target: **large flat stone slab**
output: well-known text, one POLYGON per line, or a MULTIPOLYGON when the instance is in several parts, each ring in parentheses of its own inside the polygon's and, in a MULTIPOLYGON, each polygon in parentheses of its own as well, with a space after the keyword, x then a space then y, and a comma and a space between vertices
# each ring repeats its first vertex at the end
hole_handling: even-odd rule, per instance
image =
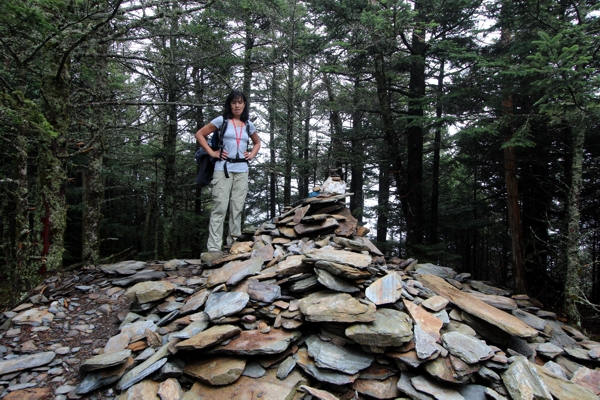
POLYGON ((175 339, 164 345, 159 349, 148 359, 127 372, 119 381, 116 386, 118 390, 125 390, 139 382, 161 367, 167 362, 167 358, 170 354, 170 347, 178 342, 178 339, 175 339))
POLYGON ((133 358, 128 358, 126 361, 119 365, 109 368, 98 370, 88 373, 75 389, 75 393, 79 395, 83 395, 91 392, 97 389, 114 383, 118 381, 134 363, 133 358))
POLYGON ((345 332, 346 336, 357 343, 368 346, 385 347, 400 346, 411 340, 413 336, 412 329, 413 321, 406 313, 396 310, 383 308, 376 311, 376 320, 370 323, 364 323, 354 324, 348 327, 345 332))
POLYGON ((540 400, 552 400, 552 395, 534 365, 528 361, 525 357, 520 356, 515 358, 514 362, 510 366, 502 375, 503 382, 512 399, 519 400, 533 399, 540 400))
POLYGON ((247 276, 254 275, 261 271, 263 261, 261 258, 252 258, 242 261, 232 261, 226 264, 222 267, 213 271, 209 277, 207 283, 207 287, 213 287, 222 283, 227 283, 228 286, 233 286, 247 276))
POLYGON ((420 305, 418 305, 411 301, 403 299, 403 303, 411 316, 415 322, 417 324, 426 332, 433 337, 436 342, 440 339, 440 330, 443 326, 443 322, 438 318, 426 310, 420 305))
POLYGON ((444 347, 452 354, 461 359, 468 364, 474 364, 484 360, 486 360, 494 356, 494 350, 482 341, 472 336, 465 335, 458 332, 449 332, 442 335, 442 342, 444 343, 444 347))
POLYGON ((212 346, 225 340, 237 336, 241 332, 241 328, 231 325, 217 325, 197 334, 191 338, 183 341, 177 344, 176 347, 181 350, 197 350, 212 346))
POLYGON ((418 278, 425 286, 448 300, 466 312, 475 316, 493 325, 510 334, 523 338, 532 338, 538 336, 538 331, 530 327, 517 318, 507 313, 485 303, 466 293, 460 291, 442 279, 432 274, 421 274, 418 278))
POLYGON ((131 300, 137 300, 138 304, 143 304, 163 299, 169 295, 175 289, 175 285, 169 282, 163 281, 149 281, 147 282, 141 282, 134 285, 125 292, 125 296, 131 300))
POLYGON ((323 341, 316 336, 312 335, 306 339, 306 343, 309 355, 314 359, 317 366, 321 368, 333 369, 348 374, 354 374, 370 366, 373 361, 373 357, 361 352, 352 350, 323 341))
POLYGON ((281 329, 271 329, 269 333, 262 333, 258 330, 242 331, 239 336, 230 341, 227 345, 212 348, 209 352, 214 353, 219 353, 243 355, 272 354, 278 354, 284 352, 292 342, 300 338, 302 334, 298 331, 285 331, 281 329))
POLYGON ((299 366, 307 373, 319 381, 330 383, 336 385, 344 385, 353 383, 359 376, 359 374, 350 375, 334 370, 319 368, 311 357, 309 356, 306 348, 302 348, 293 356, 299 366))
POLYGON ((227 386, 213 386, 200 382, 196 382, 192 387, 180 400, 201 400, 250 399, 255 395, 261 394, 260 400, 291 400, 296 399, 298 394, 302 394, 299 390, 300 385, 309 383, 299 372, 294 371, 288 375, 285 379, 281 380, 276 377, 276 369, 271 369, 262 377, 257 379, 243 376, 233 383, 227 386))
POLYGON ((209 296, 205 306, 205 312, 211 320, 213 320, 232 315, 240 311, 245 307, 249 300, 249 294, 242 292, 216 292, 209 296))
POLYGON ((131 355, 132 351, 128 349, 115 352, 102 354, 92 357, 83 362, 80 368, 83 371, 91 371, 106 368, 112 367, 124 363, 131 355))
POLYGON ((13 316, 12 323, 15 325, 30 325, 36 327, 41 325, 45 323, 50 323, 54 319, 54 315, 47 310, 30 309, 21 312, 14 317, 13 316))
POLYGON ((395 303, 401 296, 401 290, 402 286, 401 279, 395 272, 392 272, 387 275, 378 279, 374 282, 364 291, 367 298, 377 305, 388 304, 395 303))
POLYGON ((512 311, 518 308, 517 302, 510 298, 502 296, 496 295, 491 295, 482 293, 475 291, 470 291, 466 293, 468 293, 472 296, 486 303, 499 309, 508 311, 512 311))
POLYGON ((39 367, 50 363, 56 356, 55 352, 49 351, 30 355, 22 356, 8 360, 0 361, 0 375, 3 375, 27 369, 39 367))
POLYGON ((246 361, 240 358, 225 356, 216 356, 218 357, 203 358, 186 363, 184 370, 185 374, 198 379, 213 386, 221 386, 228 385, 239 379, 246 365, 246 361))
POLYGON ((376 307, 373 303, 362 302, 346 293, 338 293, 326 291, 311 294, 299 301, 300 309, 306 320, 312 322, 337 322, 344 323, 371 322, 376 319, 376 307))
POLYGON ((320 260, 349 265, 361 269, 368 267, 372 261, 372 256, 343 250, 335 250, 329 247, 319 249, 316 249, 306 254, 306 257, 315 261, 320 260))
POLYGON ((541 366, 535 365, 536 368, 540 376, 554 398, 558 400, 569 400, 573 399, 582 400, 597 400, 598 396, 593 392, 587 388, 581 386, 563 378, 553 373, 549 370, 541 366))

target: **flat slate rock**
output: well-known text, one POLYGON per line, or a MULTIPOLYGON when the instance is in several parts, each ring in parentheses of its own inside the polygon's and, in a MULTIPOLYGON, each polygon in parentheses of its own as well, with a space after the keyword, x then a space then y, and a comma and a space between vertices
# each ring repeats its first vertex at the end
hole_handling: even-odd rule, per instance
POLYGON ((421 303, 422 306, 428 310, 435 313, 445 309, 446 306, 448 305, 449 301, 441 296, 436 295, 432 297, 427 299, 421 303))
POLYGON ((281 287, 276 284, 265 283, 254 280, 250 280, 248 284, 248 288, 247 292, 251 299, 267 303, 271 303, 276 300, 281 296, 281 287))
POLYGON ((215 320, 224 317, 235 314, 245 308, 249 300, 249 296, 247 293, 239 292, 217 292, 211 294, 208 298, 206 303, 204 312, 208 315, 211 320, 215 320))
POLYGON ((548 342, 544 343, 542 343, 535 347, 535 350, 540 354, 548 358, 553 359, 562 354, 564 354, 564 352, 563 348, 557 346, 552 343, 548 342))
POLYGON ((397 386, 401 393, 403 393, 410 397, 410 399, 417 400, 433 400, 435 398, 423 392, 416 390, 411 381, 416 375, 410 372, 405 372, 403 371, 400 375, 397 386))
POLYGON ((397 386, 399 378, 397 376, 394 376, 381 380, 359 379, 354 382, 353 389, 359 393, 373 397, 377 399, 394 399, 399 397, 401 393, 397 386))
POLYGON ((28 325, 36 327, 41 325, 45 323, 50 323, 54 318, 54 314, 45 309, 41 310, 37 309, 29 309, 19 313, 12 319, 12 323, 17 326, 24 325, 28 325))
POLYGON ((315 268, 315 273, 317 274, 317 278, 318 282, 329 289, 339 292, 348 293, 355 293, 361 290, 356 286, 350 282, 344 279, 332 274, 325 270, 317 268, 315 268))
POLYGON ((299 366, 308 374, 320 381, 330 383, 334 385, 344 385, 353 383, 358 378, 359 374, 350 375, 334 370, 325 369, 317 367, 313 359, 309 356, 306 348, 302 348, 293 356, 299 366))
POLYGON ((343 277, 355 280, 372 277, 370 271, 361 269, 353 267, 348 265, 321 260, 319 260, 315 263, 315 267, 329 272, 334 275, 343 277))
POLYGON ((514 361, 506 371, 502 375, 502 380, 512 399, 525 399, 527 398, 539 400, 552 400, 552 395, 539 374, 534 364, 530 363, 525 357, 514 357, 514 361), (526 397, 523 397, 526 393, 530 394, 526 397))
POLYGON ((300 300, 299 303, 300 309, 306 320, 313 322, 339 322, 344 323, 367 322, 373 322, 376 318, 376 308, 374 304, 370 303, 362 302, 346 293, 334 293, 326 291, 314 293, 300 300))
POLYGON ((159 369, 167 362, 167 358, 170 354, 170 346, 178 342, 178 339, 175 339, 164 345, 159 349, 148 359, 127 372, 117 383, 116 388, 121 391, 125 390, 143 380, 143 379, 159 369))
POLYGON ((335 370, 352 375, 370 366, 373 361, 373 357, 362 352, 355 351, 327 342, 322 341, 317 336, 313 335, 307 338, 305 342, 307 346, 309 355, 314 359, 317 367, 335 370))
POLYGON ((184 368, 184 373, 187 375, 214 386, 221 386, 228 385, 236 381, 242 374, 246 365, 246 360, 237 357, 221 356, 207 358, 205 357, 187 362, 184 368))
POLYGON ((83 371, 92 371, 100 369, 112 367, 124 363, 131 357, 132 351, 128 349, 115 352, 102 354, 92 357, 84 361, 80 368, 83 371))
POLYGON ((372 261, 372 256, 343 250, 335 250, 332 248, 323 248, 321 249, 317 249, 305 254, 308 258, 316 261, 319 260, 327 261, 351 266, 356 268, 363 269, 369 266, 372 261))
POLYGON ((241 330, 239 327, 231 325, 215 325, 206 330, 198 333, 194 336, 187 340, 181 341, 175 347, 181 350, 197 350, 212 346, 225 340, 236 336, 240 334, 241 330))
POLYGON ((238 282, 246 276, 259 272, 264 261, 260 258, 248 258, 250 259, 232 261, 219 268, 212 271, 207 281, 207 287, 210 288, 229 281, 236 282, 234 283, 228 283, 228 285, 233 285, 238 282))
POLYGON ((148 281, 146 282, 140 282, 131 287, 125 292, 125 296, 131 300, 136 300, 140 304, 148 303, 160 300, 166 297, 177 288, 172 283, 165 281, 148 281))
POLYGON ((436 340, 429 334, 422 329, 418 323, 414 327, 414 335, 415 347, 417 355, 420 359, 426 359, 430 357, 438 351, 439 351, 436 345, 436 340))
POLYGON ((581 400, 597 400, 598 396, 591 390, 568 380, 559 376, 542 366, 534 365, 547 388, 554 398, 558 400, 570 400, 574 399, 581 400))
POLYGON ((512 310, 512 315, 518 318, 526 324, 533 328, 543 332, 545 328, 546 324, 546 320, 542 318, 538 317, 523 310, 519 309, 512 310))
POLYGON ((412 326, 414 321, 405 313, 401 311, 384 308, 376 310, 376 320, 370 323, 364 323, 354 324, 345 329, 345 335, 357 343, 368 346, 387 347, 400 346, 409 341, 413 338, 412 326))
POLYGON ((461 359, 468 364, 474 364, 484 360, 486 360, 494 356, 494 350, 482 341, 476 338, 456 332, 449 332, 443 334, 441 338, 445 348, 452 354, 461 359))
POLYGON ((459 392, 448 386, 446 386, 428 377, 424 376, 418 376, 411 379, 411 383, 416 389, 420 391, 428 394, 438 400, 466 400, 459 392))
POLYGON ((201 308, 205 304, 210 292, 206 290, 200 290, 186 300, 180 310, 180 314, 186 314, 190 313, 195 312, 201 308))
POLYGON ((299 394, 299 386, 309 383, 299 372, 295 371, 291 373, 284 379, 277 379, 275 370, 268 370, 264 376, 258 379, 242 376, 235 382, 227 386, 213 386, 200 382, 196 382, 189 391, 185 393, 181 400, 196 400, 200 399, 205 400, 243 399, 250 398, 245 396, 252 396, 252 394, 261 394, 260 400, 271 400, 294 399, 299 394))
POLYGON ((403 299, 403 303, 409 313, 415 322, 416 324, 420 325, 423 330, 433 337, 435 341, 439 340, 440 336, 440 330, 443 326, 443 322, 439 319, 419 305, 418 305, 411 301, 403 299))
POLYGON ((377 305, 390 304, 395 303, 401 296, 401 290, 402 286, 401 279, 395 272, 392 272, 377 280, 367 287, 365 294, 367 298, 377 305))
POLYGON ((109 368, 93 371, 87 374, 75 389, 75 393, 79 395, 83 395, 105 386, 110 385, 118 381, 134 363, 134 361, 130 356, 126 361, 119 365, 109 368))
POLYGON ((300 331, 287 331, 280 329, 271 329, 269 333, 263 333, 257 330, 242 331, 239 336, 233 339, 227 344, 223 346, 218 346, 210 349, 209 353, 217 353, 234 354, 246 356, 261 354, 279 354, 284 352, 289 346, 293 342, 301 337, 300 331))
POLYGON ((165 272, 153 270, 146 270, 142 271, 139 271, 132 275, 124 278, 112 280, 112 284, 116 286, 128 286, 132 284, 148 281, 158 280, 163 279, 167 276, 165 272))
POLYGON ((36 353, 35 354, 22 356, 7 360, 0 361, 0 375, 4 375, 23 370, 43 366, 48 364, 56 357, 56 353, 51 351, 46 352, 36 353))
POLYGON ((476 364, 472 365, 467 364, 459 358, 450 354, 446 357, 438 357, 431 361, 425 363, 425 370, 432 376, 441 381, 442 381, 454 384, 464 384, 472 380, 472 375, 480 371, 480 365, 476 364))
POLYGON ((430 263, 424 264, 415 264, 414 271, 419 274, 432 274, 441 278, 447 278, 452 279, 456 276, 456 272, 452 269, 447 267, 438 266, 430 263))
POLYGON ((328 392, 324 390, 319 389, 307 386, 308 385, 301 385, 300 388, 303 391, 320 400, 339 400, 339 398, 328 392))
POLYGON ((485 303, 502 310, 510 311, 514 310, 518 308, 517 302, 511 298, 495 295, 490 295, 482 293, 475 291, 466 291, 464 292, 480 300, 485 303))
POLYGON ((481 281, 472 280, 468 282, 471 286, 471 287, 480 292, 488 295, 509 296, 511 295, 511 291, 503 289, 494 287, 487 284, 481 281))
POLYGON ((537 337, 538 331, 530 327, 517 318, 483 302, 468 294, 460 291, 437 276, 429 274, 422 274, 418 279, 428 288, 447 299, 463 310, 508 333, 523 338, 530 338, 537 337))
POLYGON ((109 274, 115 274, 130 275, 129 271, 133 271, 133 273, 146 267, 148 263, 141 261, 130 260, 108 265, 100 265, 99 268, 103 271, 109 274))

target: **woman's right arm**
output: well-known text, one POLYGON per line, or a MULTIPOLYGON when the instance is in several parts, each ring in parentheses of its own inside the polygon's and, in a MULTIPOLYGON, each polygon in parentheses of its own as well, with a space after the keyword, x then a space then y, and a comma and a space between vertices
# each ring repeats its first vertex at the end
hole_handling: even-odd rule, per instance
POLYGON ((219 158, 219 154, 221 154, 221 159, 227 159, 227 152, 224 148, 222 152, 219 150, 212 150, 206 139, 207 136, 213 132, 217 131, 218 128, 212 123, 208 123, 199 130, 197 131, 195 135, 198 142, 201 146, 207 153, 210 156, 214 158, 219 158))

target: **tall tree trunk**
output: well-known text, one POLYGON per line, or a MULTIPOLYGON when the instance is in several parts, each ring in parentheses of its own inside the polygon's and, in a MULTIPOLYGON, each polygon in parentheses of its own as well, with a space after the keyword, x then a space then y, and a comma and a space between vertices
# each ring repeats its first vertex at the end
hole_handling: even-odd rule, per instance
POLYGON ((38 197, 36 208, 40 213, 38 217, 42 224, 36 224, 39 228, 40 243, 42 244, 40 273, 44 274, 48 271, 57 271, 62 265, 62 257, 64 250, 64 235, 66 228, 66 215, 67 207, 65 189, 67 178, 66 170, 62 160, 66 155, 67 134, 70 121, 70 104, 69 99, 70 89, 69 64, 61 64, 61 52, 53 53, 59 47, 55 47, 48 52, 58 59, 49 59, 49 68, 50 74, 45 76, 42 83, 43 99, 42 106, 45 117, 58 135, 51 137, 43 134, 39 142, 38 160, 39 171, 38 178, 38 197))
POLYGON ((300 175, 298 179, 299 185, 299 190, 300 198, 307 198, 310 191, 309 186, 309 176, 310 172, 309 161, 310 131, 310 127, 312 115, 312 106, 313 86, 314 76, 312 67, 309 72, 309 77, 307 87, 308 96, 305 101, 304 111, 303 132, 303 138, 300 155, 300 159, 302 160, 302 166, 300 175))
POLYGON ((442 57, 440 61, 440 69, 438 79, 437 95, 438 95, 436 110, 437 123, 436 124, 433 151, 432 181, 431 206, 431 216, 429 236, 429 244, 434 245, 438 243, 438 219, 439 211, 438 207, 439 201, 439 186, 440 164, 441 137, 443 126, 441 120, 443 112, 442 104, 443 88, 443 83, 445 72, 445 61, 442 57))
POLYGON ((400 199, 403 211, 406 214, 408 207, 405 182, 402 170, 402 162, 400 153, 398 150, 398 140, 393 121, 385 71, 383 50, 377 47, 374 59, 375 78, 377 89, 377 94, 379 106, 384 132, 384 149, 382 152, 380 164, 379 192, 378 196, 379 202, 377 224, 377 241, 380 243, 385 243, 387 236, 387 214, 389 211, 389 189, 390 179, 389 175, 393 172, 396 182, 398 195, 400 199), (394 162, 394 170, 390 167, 394 162))
POLYGON ((275 118, 275 106, 277 89, 276 78, 277 74, 276 65, 273 63, 272 70, 272 78, 268 114, 269 125, 270 155, 269 166, 270 164, 269 185, 270 194, 269 197, 269 219, 275 217, 276 213, 276 205, 277 201, 276 184, 277 177, 276 170, 275 132, 276 127, 275 118))
MULTIPOLYGON (((524 262, 524 244, 522 232, 522 225, 520 212, 518 182, 517 181, 517 173, 516 152, 514 147, 505 145, 504 149, 505 171, 505 177, 507 189, 507 205, 509 228, 511 236, 513 266, 514 270, 515 288, 517 293, 527 294, 527 286, 524 262)), ((502 115, 508 121, 504 129, 504 139, 505 143, 509 142, 512 137, 514 128, 510 120, 513 113, 514 106, 512 94, 509 88, 511 83, 505 83, 506 88, 502 100, 502 115)), ((506 52, 508 52, 512 38, 512 33, 508 24, 502 25, 500 41, 506 52)), ((510 18, 508 3, 503 1, 501 13, 503 21, 508 21, 510 18)))
MULTIPOLYGON (((21 283, 26 280, 25 277, 33 277, 37 274, 36 267, 40 265, 29 259, 33 250, 31 240, 31 227, 29 219, 29 192, 28 169, 28 142, 26 132, 20 125, 14 143, 16 153, 15 166, 16 164, 17 186, 15 192, 15 209, 14 242, 6 237, 4 244, 7 249, 7 253, 14 253, 14 265, 8 268, 11 286, 17 291, 21 288, 21 283)), ((3 221, 4 227, 8 227, 12 224, 3 221)), ((10 266, 13 257, 6 257, 10 266)))
MULTIPOLYGON (((423 242, 424 216, 422 183, 423 179, 423 115, 423 105, 425 93, 425 58, 426 52, 425 33, 424 29, 418 27, 413 31, 411 43, 411 53, 409 87, 409 91, 407 141, 408 148, 407 163, 408 211, 406 215, 407 227, 407 236, 406 240, 407 250, 412 256, 417 256, 419 252, 419 247, 423 242)), ((422 1, 416 1, 415 6, 415 11, 421 13, 423 9, 422 1)), ((421 20, 425 17, 420 15, 421 20)))
MULTIPOLYGON (((167 86, 166 101, 168 105, 166 107, 166 120, 167 128, 163 139, 164 161, 165 165, 164 174, 164 203, 163 214, 164 218, 163 231, 163 256, 170 259, 176 252, 176 245, 174 237, 176 229, 175 224, 176 217, 175 196, 176 186, 175 182, 176 172, 176 146, 178 127, 178 120, 177 103, 178 99, 177 76, 177 72, 174 67, 177 63, 175 51, 178 45, 175 35, 170 35, 168 52, 169 52, 169 66, 165 77, 167 86)), ((173 32, 177 32, 179 25, 178 17, 175 16, 171 21, 173 32)), ((176 2, 173 6, 173 10, 178 8, 176 2)))
POLYGON ((331 82, 327 73, 322 74, 324 84, 327 92, 329 104, 329 118, 332 129, 332 137, 331 142, 332 144, 330 153, 332 158, 329 167, 333 169, 340 169, 342 166, 342 158, 345 154, 342 142, 342 124, 340 115, 335 106, 335 99, 331 85, 331 82))
MULTIPOLYGON (((82 175, 83 185, 83 207, 82 230, 82 261, 94 265, 100 258, 100 228, 103 217, 102 208, 105 188, 102 173, 105 152, 103 135, 107 117, 107 109, 103 107, 98 107, 94 114, 95 119, 90 130, 90 141, 88 145, 92 149, 87 153, 88 159, 87 166, 82 175)), ((111 95, 108 83, 107 58, 102 56, 94 59, 94 69, 90 72, 95 75, 95 86, 93 90, 97 93, 96 98, 102 101, 110 99, 111 95)), ((96 47, 96 51, 100 54, 108 53, 108 44, 103 44, 96 47)))
POLYGON ((583 168, 583 158, 586 123, 586 119, 583 113, 576 111, 567 118, 572 133, 571 164, 571 173, 567 209, 567 233, 566 248, 567 266, 565 280, 565 311, 569 321, 579 327, 581 327, 581 320, 577 305, 578 300, 581 296, 580 284, 583 271, 579 255, 580 249, 580 197, 582 184, 583 168))
MULTIPOLYGON (((197 68, 195 67, 192 72, 192 77, 194 84, 194 90, 195 100, 197 104, 204 104, 204 98, 205 89, 204 84, 204 68, 197 68)), ((202 186, 195 184, 194 207, 194 214, 198 217, 202 215, 202 186)), ((199 228, 194 235, 194 242, 192 246, 192 254, 199 257, 203 248, 203 242, 204 236, 199 228)), ((203 107, 196 107, 195 112, 195 116, 196 128, 194 132, 197 132, 201 127, 205 125, 205 116, 203 111, 203 107)), ((200 147, 199 143, 194 138, 195 145, 194 150, 197 151, 200 147)), ((196 166, 196 176, 199 172, 199 166, 196 166)))
POLYGON ((378 200, 377 213, 377 217, 376 240, 386 252, 388 248, 387 242, 388 226, 388 216, 390 209, 389 199, 390 193, 390 165, 386 160, 382 160, 379 166, 378 200))
POLYGON ((351 163, 351 169, 350 192, 353 193, 350 197, 350 209, 354 217, 357 218, 359 226, 363 224, 364 208, 364 193, 363 189, 364 179, 364 156, 365 152, 364 145, 364 137, 361 141, 362 135, 362 115, 358 108, 360 82, 357 76, 354 82, 354 95, 353 99, 354 107, 352 114, 352 122, 351 163))
MULTIPOLYGON (((526 277, 524 271, 524 244, 523 240, 519 200, 519 194, 517 178, 516 153, 514 146, 506 146, 504 149, 505 171, 505 176, 507 191, 508 213, 509 227, 511 234, 512 251, 516 292, 524 294, 527 293, 526 277)), ((509 141, 512 135, 505 135, 505 142, 509 141)))
POLYGON ((253 33, 253 28, 251 19, 250 15, 246 14, 245 21, 245 46, 244 50, 243 73, 243 86, 242 90, 246 95, 248 99, 247 107, 250 107, 251 86, 252 78, 252 54, 254 46, 255 41, 253 33))
MULTIPOLYGON (((294 133, 295 123, 295 97, 296 93, 295 86, 295 56, 294 52, 295 48, 295 30, 293 27, 290 33, 290 41, 287 58, 287 80, 286 97, 287 107, 285 145, 284 168, 284 196, 283 201, 285 206, 291 205, 291 190, 292 176, 293 154, 294 133)), ((295 20, 296 4, 293 7, 293 15, 289 18, 294 22, 295 20)))
POLYGON ((102 175, 102 171, 104 155, 104 150, 100 136, 101 132, 97 131, 91 133, 98 138, 92 150, 88 152, 88 163, 87 168, 83 174, 84 200, 83 220, 82 225, 82 260, 90 264, 95 264, 100 258, 100 225, 103 219, 102 208, 102 204, 104 196, 104 184, 102 175))

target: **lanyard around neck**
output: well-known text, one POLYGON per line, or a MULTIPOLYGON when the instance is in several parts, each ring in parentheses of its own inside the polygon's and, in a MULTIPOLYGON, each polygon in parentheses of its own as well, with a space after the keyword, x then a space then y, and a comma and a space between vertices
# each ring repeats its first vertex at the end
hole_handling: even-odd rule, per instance
POLYGON ((238 135, 238 132, 237 127, 233 118, 232 121, 234 128, 237 146, 237 147, 239 151, 240 144, 243 134, 243 126, 240 126, 240 130, 238 135))

